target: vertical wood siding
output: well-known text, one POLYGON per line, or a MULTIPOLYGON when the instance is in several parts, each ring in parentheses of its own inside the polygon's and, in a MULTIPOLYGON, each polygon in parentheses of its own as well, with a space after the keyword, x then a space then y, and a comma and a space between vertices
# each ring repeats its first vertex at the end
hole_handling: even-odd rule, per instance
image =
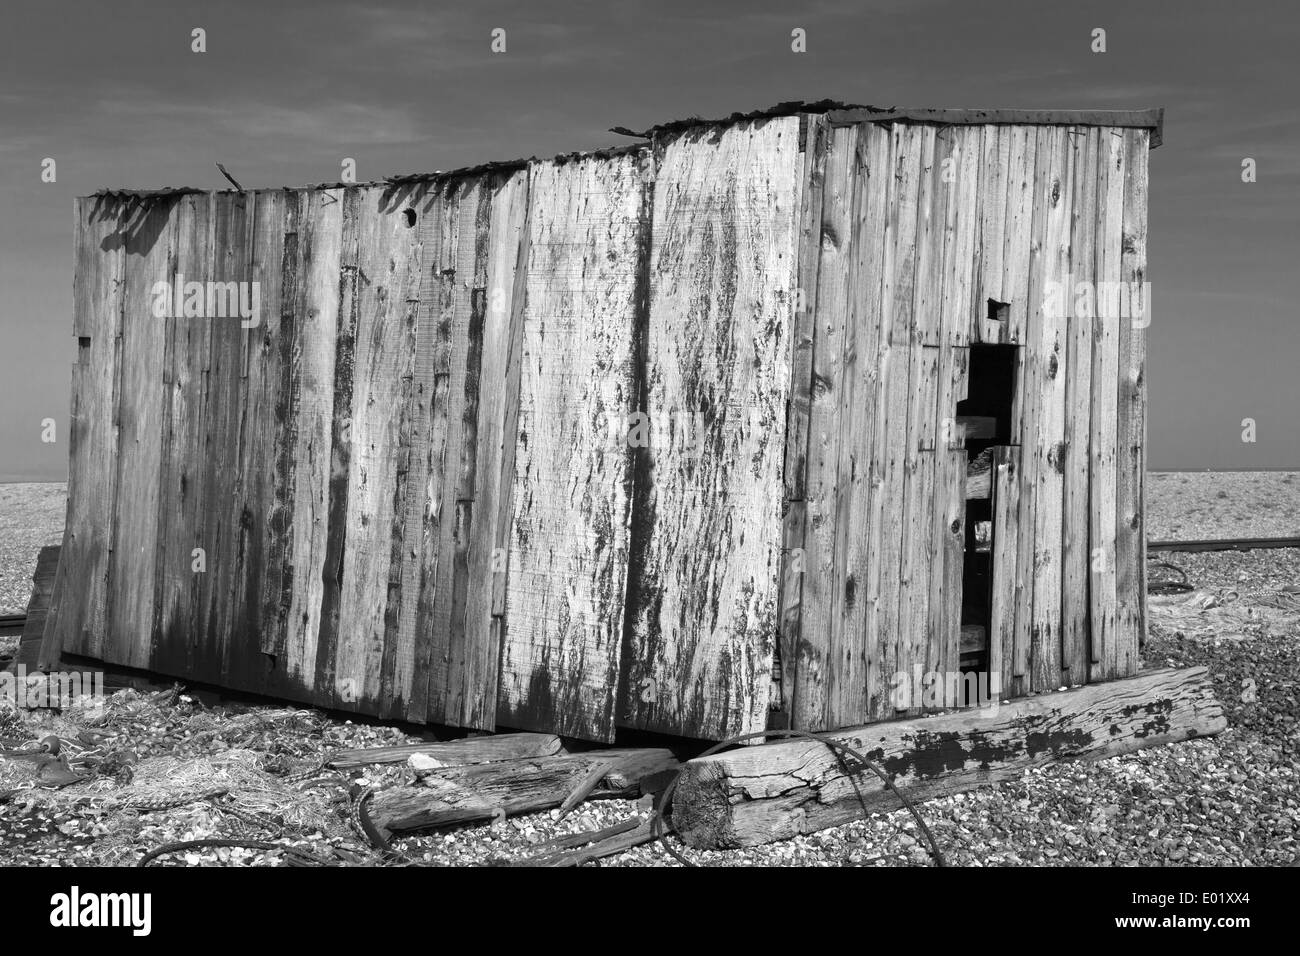
POLYGON ((775 635, 781 538, 781 495, 790 371, 788 338, 794 313, 795 242, 801 162, 798 118, 790 117, 684 133, 657 149, 650 249, 646 359, 649 495, 634 505, 639 517, 647 516, 643 571, 634 583, 629 610, 626 726, 716 739, 766 726, 775 635))
POLYGON ((1145 322, 1131 295, 1145 280, 1147 130, 1064 126, 946 126, 893 121, 837 126, 814 115, 749 121, 664 135, 646 147, 401 184, 78 201, 68 521, 40 658, 48 665, 64 652, 381 716, 488 730, 501 725, 611 741, 618 726, 714 739, 780 724, 819 730, 918 712, 931 702, 895 692, 918 676, 959 668, 967 455, 955 411, 969 391, 970 349, 988 343, 1017 347, 1011 444, 995 451, 991 480, 994 548, 989 663, 1005 696, 1133 674, 1144 617, 1145 322), (261 309, 246 328, 237 316, 154 314, 157 283, 257 282, 261 309), (1124 282, 1123 294, 1080 310, 1074 286, 1124 282))

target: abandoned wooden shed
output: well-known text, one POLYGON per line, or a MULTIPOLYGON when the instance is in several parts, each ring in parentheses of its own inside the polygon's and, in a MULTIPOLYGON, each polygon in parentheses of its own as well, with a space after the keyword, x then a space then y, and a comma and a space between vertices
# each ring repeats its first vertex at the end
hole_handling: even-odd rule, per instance
POLYGON ((62 652, 326 706, 453 727, 533 729, 607 742, 623 727, 712 739, 769 728, 835 729, 967 702, 918 692, 981 672, 1004 697, 1133 675, 1145 619, 1143 481, 1147 150, 1160 142, 1161 112, 897 110, 794 105, 762 113, 652 127, 629 147, 364 184, 238 191, 103 192, 77 203, 72 436, 67 526, 41 651, 46 667, 62 652))

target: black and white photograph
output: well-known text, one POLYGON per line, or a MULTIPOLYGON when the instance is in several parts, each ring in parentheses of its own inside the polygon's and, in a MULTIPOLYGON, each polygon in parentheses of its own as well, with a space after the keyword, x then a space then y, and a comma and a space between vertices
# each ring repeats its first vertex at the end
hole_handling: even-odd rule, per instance
MULTIPOLYGON (((385 929, 440 915, 406 908, 451 867, 479 898, 527 904, 539 868, 614 870, 644 916, 676 897, 749 922, 762 895, 799 893, 833 907, 860 893, 913 922, 1013 907, 1083 940, 1201 934, 1222 946, 1281 912, 1267 891, 1300 864, 1300 82, 1300 8, 1280 0, 1032 3, 1027 0, 613 0, 607 1, 5 2, 0 69, 0 899, 25 886, 24 928, 94 940, 163 938, 188 919, 247 943, 199 898, 265 896, 385 929), (781 870, 840 870, 838 888, 782 882, 781 870), (724 868, 722 881, 669 871, 724 868)), ((560 925, 586 915, 601 886, 579 872, 545 881, 560 925)))

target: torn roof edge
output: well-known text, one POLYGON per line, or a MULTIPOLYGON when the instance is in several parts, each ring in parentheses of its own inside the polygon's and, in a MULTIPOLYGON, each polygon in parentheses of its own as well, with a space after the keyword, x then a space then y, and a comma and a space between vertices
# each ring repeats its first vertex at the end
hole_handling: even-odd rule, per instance
POLYGON ((359 187, 398 187, 432 183, 449 183, 466 177, 521 170, 536 162, 568 163, 585 159, 603 159, 647 149, 651 141, 676 137, 694 129, 729 126, 746 122, 805 115, 825 115, 834 126, 865 122, 910 122, 943 125, 1059 125, 1149 128, 1151 150, 1163 143, 1164 108, 1136 110, 926 109, 887 108, 825 99, 813 102, 787 101, 766 109, 733 113, 724 118, 712 119, 694 117, 657 124, 639 133, 623 126, 612 127, 609 132, 642 139, 646 142, 563 153, 546 160, 533 157, 484 163, 450 170, 389 176, 376 181, 305 184, 300 186, 254 187, 241 190, 188 187, 166 187, 155 189, 103 188, 84 198, 112 198, 141 199, 205 193, 281 190, 317 190, 359 187))

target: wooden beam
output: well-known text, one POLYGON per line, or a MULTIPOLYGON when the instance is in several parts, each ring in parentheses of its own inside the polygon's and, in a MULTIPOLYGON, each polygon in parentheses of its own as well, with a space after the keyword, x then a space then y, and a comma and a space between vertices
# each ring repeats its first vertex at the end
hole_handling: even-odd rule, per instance
POLYGON ((591 796, 636 796, 642 793, 642 784, 662 779, 663 772, 676 769, 679 764, 667 749, 627 749, 623 750, 595 750, 584 753, 488 763, 437 771, 422 778, 421 785, 391 788, 375 795, 371 808, 375 824, 388 831, 423 829, 540 811, 560 806, 596 765, 607 763, 610 768, 591 796))
POLYGON ((350 769, 369 765, 405 762, 411 755, 420 754, 434 758, 445 766, 458 766, 553 755, 561 751, 561 742, 558 737, 548 734, 522 733, 471 737, 456 740, 337 751, 326 760, 327 764, 336 769, 350 769))
POLYGON ((833 125, 867 122, 880 123, 910 122, 946 125, 1045 125, 1143 128, 1151 130, 1149 147, 1153 149, 1162 144, 1164 111, 1161 107, 1142 110, 1089 110, 945 109, 903 109, 881 110, 863 109, 833 110, 826 113, 828 121, 833 125))
MULTIPOLYGON (((883 723, 836 733, 832 738, 856 750, 891 777, 895 786, 912 801, 939 797, 1017 776, 1028 768, 1068 759, 1101 759, 1157 745, 1218 733, 1228 726, 1205 667, 1153 671, 1138 677, 1012 701, 995 707, 905 721, 883 723)), ((839 756, 819 741, 793 740, 731 751, 687 762, 673 797, 673 827, 688 843, 703 848, 752 846, 847 823, 870 811, 895 810, 899 799, 870 771, 846 777, 839 756)))

